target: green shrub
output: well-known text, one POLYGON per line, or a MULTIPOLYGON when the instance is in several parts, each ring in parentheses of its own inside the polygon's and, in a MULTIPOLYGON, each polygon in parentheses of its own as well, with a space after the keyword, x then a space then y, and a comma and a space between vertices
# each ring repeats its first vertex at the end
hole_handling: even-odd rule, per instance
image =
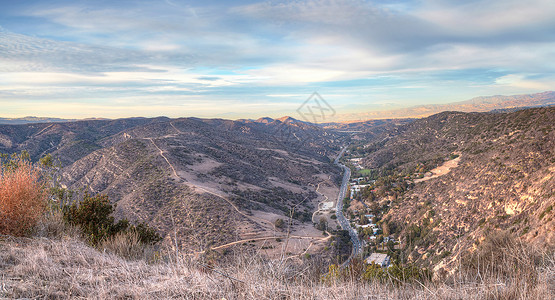
POLYGON ((118 232, 126 229, 129 225, 126 220, 122 220, 115 224, 114 223, 114 217, 110 215, 113 213, 114 209, 106 195, 101 195, 91 196, 87 193, 85 193, 83 201, 78 204, 75 202, 71 205, 64 208, 64 220, 68 223, 80 227, 83 232, 86 236, 91 244, 96 245, 100 242, 108 237, 114 236, 118 232))
POLYGON ((451 160, 459 157, 459 155, 457 154, 450 154, 449 159, 451 160))
POLYGON ((442 259, 452 254, 450 251, 446 250, 444 250, 440 255, 440 259, 442 259))
POLYGON ((131 226, 131 228, 127 231, 136 232, 137 234, 140 242, 144 244, 154 244, 162 240, 162 238, 154 229, 150 227, 145 223, 139 223, 139 224, 135 226, 131 226))
POLYGON ((157 234, 155 230, 149 227, 145 223, 141 223, 136 226, 130 225, 128 219, 122 219, 116 223, 112 214, 115 208, 110 202, 108 196, 102 195, 90 196, 90 193, 85 193, 84 198, 79 204, 75 202, 71 205, 63 207, 63 217, 65 222, 80 227, 88 240, 93 245, 97 245, 109 238, 111 238, 120 233, 128 231, 132 231, 136 233, 140 242, 144 244, 153 244, 161 240, 161 237, 157 234))
POLYGON ((396 284, 399 284, 417 281, 420 282, 426 282, 431 280, 432 276, 432 272, 427 269, 422 268, 412 265, 403 266, 398 264, 394 264, 387 268, 383 268, 375 264, 370 264, 372 265, 368 265, 365 271, 362 276, 363 280, 372 281, 376 280, 382 282, 392 282, 396 284))
POLYGON ((549 206, 540 214, 539 218, 540 220, 544 218, 543 217, 547 214, 548 214, 552 211, 553 207, 551 204, 550 206, 549 206))
POLYGON ((283 219, 277 219, 275 222, 275 227, 278 228, 283 228, 285 225, 285 223, 283 219))

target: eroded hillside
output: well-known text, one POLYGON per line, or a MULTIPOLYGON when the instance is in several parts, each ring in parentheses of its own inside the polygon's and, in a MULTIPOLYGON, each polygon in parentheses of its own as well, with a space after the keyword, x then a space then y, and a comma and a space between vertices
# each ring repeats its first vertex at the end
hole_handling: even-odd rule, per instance
POLYGON ((366 167, 380 170, 383 176, 394 176, 398 180, 409 183, 409 187, 402 193, 385 193, 373 201, 392 200, 391 207, 387 209, 381 223, 389 226, 402 241, 404 255, 407 260, 434 267, 436 271, 442 269, 451 270, 462 253, 475 248, 487 233, 499 230, 506 230, 521 238, 524 245, 532 243, 544 247, 553 247, 555 243, 555 216, 552 208, 555 203, 555 133, 553 129, 555 122, 555 107, 523 110, 511 113, 468 113, 446 112, 416 121, 399 129, 400 133, 383 140, 369 143, 361 150, 365 155, 364 163, 366 167), (411 174, 430 170, 457 156, 460 161, 446 174, 422 181, 412 179, 411 174))

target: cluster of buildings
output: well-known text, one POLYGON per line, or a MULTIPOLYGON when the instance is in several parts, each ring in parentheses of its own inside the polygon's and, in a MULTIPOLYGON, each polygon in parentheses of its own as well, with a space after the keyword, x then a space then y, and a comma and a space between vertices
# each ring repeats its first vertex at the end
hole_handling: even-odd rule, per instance
POLYGON ((366 181, 367 180, 363 177, 358 177, 360 178, 355 178, 351 179, 350 184, 350 196, 351 200, 357 193, 359 193, 365 188, 375 182, 374 180, 366 181), (361 182, 365 182, 362 185, 361 182))
POLYGON ((362 158, 352 158, 348 160, 353 164, 353 165, 355 168, 360 170, 364 169, 361 165, 362 158))
POLYGON ((352 198, 354 197, 356 193, 358 193, 364 188, 369 185, 365 184, 361 185, 355 184, 350 186, 350 198, 352 198))
MULTIPOLYGON (((373 222, 375 215, 371 213, 365 213, 364 216, 369 222, 366 224, 359 224, 356 220, 353 224, 355 228, 360 234, 360 229, 372 229, 371 235, 367 230, 366 233, 367 239, 362 239, 363 246, 367 246, 371 242, 375 242, 380 233, 381 229, 378 225, 373 222)), ((390 258, 387 254, 374 252, 364 260, 369 264, 376 264, 382 267, 389 267, 391 263, 390 258)), ((350 182, 350 200, 353 200, 354 196, 366 187, 370 185, 366 183, 365 177, 360 177, 358 178, 352 178, 350 182), (361 184, 362 181, 365 184, 361 184)), ((390 240, 395 242, 394 237, 392 236, 383 236, 383 243, 388 243, 390 240)), ((355 214, 358 214, 359 212, 355 210, 355 214)))
MULTIPOLYGON (((376 224, 372 222, 375 216, 374 214, 364 214, 364 217, 370 221, 366 224, 360 224, 356 221, 352 223, 359 233, 365 229, 370 229, 372 230, 371 234, 368 230, 363 236, 366 237, 362 239, 362 243, 364 247, 368 246, 371 242, 375 243, 378 238, 380 234, 381 228, 376 224)), ((377 253, 373 253, 365 259, 368 264, 374 263, 383 267, 390 267, 390 258, 387 254, 377 253)), ((390 241, 396 242, 393 236, 383 236, 383 243, 387 244, 390 241)), ((358 220, 356 217, 355 220, 358 220)))

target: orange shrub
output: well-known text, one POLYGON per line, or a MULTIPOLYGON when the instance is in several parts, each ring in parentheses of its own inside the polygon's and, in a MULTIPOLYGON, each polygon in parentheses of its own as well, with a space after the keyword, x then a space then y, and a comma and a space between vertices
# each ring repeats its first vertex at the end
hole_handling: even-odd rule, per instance
POLYGON ((11 161, 9 165, 5 164, 0 166, 0 234, 7 234, 17 236, 28 235, 43 215, 47 206, 47 193, 38 169, 29 162, 20 157, 11 161))

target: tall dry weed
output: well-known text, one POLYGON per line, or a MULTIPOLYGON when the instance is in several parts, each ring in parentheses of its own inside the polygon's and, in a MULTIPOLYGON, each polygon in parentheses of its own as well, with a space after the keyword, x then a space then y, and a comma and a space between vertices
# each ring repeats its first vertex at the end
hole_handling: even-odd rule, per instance
POLYGON ((160 250, 160 259, 152 263, 142 260, 128 260, 104 251, 100 252, 78 239, 60 239, 56 240, 3 237, 0 247, 0 298, 24 298, 135 299, 293 299, 297 300, 330 299, 403 299, 473 300, 484 299, 528 299, 541 300, 554 299, 555 288, 555 258, 551 253, 538 269, 536 285, 530 287, 522 286, 522 282, 517 282, 498 277, 478 281, 474 280, 451 283, 444 282, 398 285, 376 281, 340 280, 324 283, 317 278, 311 279, 313 269, 305 264, 298 264, 284 260, 269 260, 257 254, 236 252, 234 258, 224 265, 212 265, 208 270, 200 268, 208 264, 197 257, 178 254, 170 248, 160 250))
POLYGON ((462 283, 472 283, 482 287, 483 299, 540 299, 545 295, 549 293, 550 285, 542 276, 547 270, 553 270, 548 266, 553 256, 534 246, 528 244, 506 231, 497 231, 489 234, 478 246, 476 250, 462 257, 459 274, 456 280, 462 283), (538 295, 533 297, 530 295, 538 295))
POLYGON ((124 258, 134 260, 139 259, 143 259, 147 261, 151 261, 154 254, 154 246, 141 242, 140 235, 134 230, 120 232, 113 236, 105 239, 99 244, 98 249, 112 253, 124 258))

